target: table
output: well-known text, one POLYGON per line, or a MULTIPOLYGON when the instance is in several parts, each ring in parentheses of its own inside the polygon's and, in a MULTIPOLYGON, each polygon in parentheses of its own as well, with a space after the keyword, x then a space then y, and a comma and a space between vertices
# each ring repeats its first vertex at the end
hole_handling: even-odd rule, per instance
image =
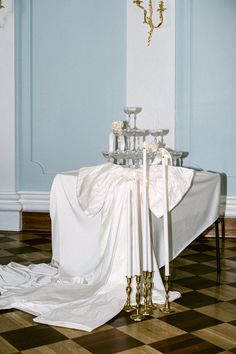
MULTIPOLYGON (((72 171, 63 173, 56 176, 51 193, 51 209, 53 236, 53 258, 61 264, 63 263, 62 276, 67 273, 76 276, 83 274, 88 265, 84 260, 80 262, 83 257, 85 251, 88 256, 87 258, 92 270, 95 264, 95 256, 94 252, 101 247, 101 241, 99 238, 101 223, 101 214, 88 218, 79 205, 76 192, 77 186, 78 171, 72 171), (92 240, 84 235, 82 244, 76 235, 95 234, 92 240), (71 258, 62 259, 67 252, 71 254, 71 258), (71 263, 77 257, 77 265, 71 263), (63 250, 63 255, 60 251, 60 246, 63 250), (71 243, 75 246, 71 249, 71 243)), ((178 204, 170 213, 171 228, 170 233, 171 252, 170 256, 172 260, 219 217, 220 191, 220 175, 216 173, 201 171, 195 171, 190 188, 178 204)), ((163 218, 158 218, 152 212, 152 219, 154 232, 154 248, 157 259, 158 267, 164 266, 163 237, 163 218)))

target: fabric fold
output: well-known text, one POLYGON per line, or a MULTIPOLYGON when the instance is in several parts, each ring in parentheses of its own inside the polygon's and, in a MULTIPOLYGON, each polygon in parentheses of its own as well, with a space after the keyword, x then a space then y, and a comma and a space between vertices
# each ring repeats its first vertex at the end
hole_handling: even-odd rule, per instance
MULTIPOLYGON (((143 171, 142 168, 137 169, 127 168, 109 163, 108 163, 92 168, 85 168, 81 169, 78 176, 77 189, 77 198, 82 210, 88 215, 93 216, 100 212, 104 207, 105 200, 111 196, 117 184, 124 183, 128 187, 129 182, 135 179, 135 173, 137 174, 140 181, 140 188, 142 188, 142 175, 143 171)), ((194 174, 194 170, 178 167, 168 166, 168 188, 169 210, 172 210, 181 200, 189 189, 191 185, 194 174)), ((163 214, 163 186, 162 169, 161 165, 152 165, 149 169, 149 191, 150 208, 157 217, 161 217, 163 214)), ((104 217, 108 216, 103 212, 104 217)))

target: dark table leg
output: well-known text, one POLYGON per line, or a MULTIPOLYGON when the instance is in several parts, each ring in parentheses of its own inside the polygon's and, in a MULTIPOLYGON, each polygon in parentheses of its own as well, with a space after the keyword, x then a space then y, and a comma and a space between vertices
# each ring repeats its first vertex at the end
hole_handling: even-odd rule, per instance
POLYGON ((216 247, 216 261, 217 269, 217 273, 220 273, 221 272, 220 257, 220 249, 219 232, 219 220, 218 218, 215 222, 215 231, 216 247))
POLYGON ((221 220, 221 232, 222 240, 225 240, 225 226, 224 217, 222 217, 221 220))

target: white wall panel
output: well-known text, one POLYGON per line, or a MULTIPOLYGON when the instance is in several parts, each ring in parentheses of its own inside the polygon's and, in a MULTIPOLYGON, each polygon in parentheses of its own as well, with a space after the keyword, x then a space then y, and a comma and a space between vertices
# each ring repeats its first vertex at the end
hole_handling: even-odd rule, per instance
POLYGON ((6 6, 5 10, 0 14, 0 86, 0 191, 15 191, 15 103, 15 92, 14 49, 14 14, 12 1, 10 1, 4 6, 6 6))
POLYGON ((177 113, 176 117, 177 133, 177 147, 189 152, 188 164, 197 167, 222 173, 227 180, 225 191, 228 196, 236 196, 236 106, 235 102, 236 82, 236 71, 235 67, 236 57, 236 23, 235 19, 236 7, 236 2, 232 0, 221 1, 217 0, 176 0, 177 24, 176 28, 177 32, 177 64, 176 68, 177 80, 176 92, 177 96, 177 113))
POLYGON ((18 187, 23 190, 49 190, 55 174, 64 170, 77 169, 83 166, 99 164, 105 160, 101 153, 107 149, 108 141, 108 134, 111 127, 111 122, 121 116, 125 102, 126 46, 126 1, 105 0, 101 2, 74 0, 67 1, 49 0, 23 0, 17 3, 17 24, 18 28, 17 44, 17 95, 18 147, 20 151, 18 169, 18 187))
MULTIPOLYGON (((147 46, 147 42, 148 26, 143 24, 143 12, 131 1, 127 1, 127 105, 132 106, 139 106, 143 107, 143 112, 139 114, 138 123, 139 126, 153 129, 162 128, 166 128, 170 130, 166 140, 169 147, 174 147, 175 141, 175 0, 164 1, 167 9, 164 13, 164 22, 162 26, 153 32, 153 37, 150 46, 147 46)), ((159 2, 153 2, 156 6, 159 2)), ((144 3, 148 4, 148 0, 144 3)))

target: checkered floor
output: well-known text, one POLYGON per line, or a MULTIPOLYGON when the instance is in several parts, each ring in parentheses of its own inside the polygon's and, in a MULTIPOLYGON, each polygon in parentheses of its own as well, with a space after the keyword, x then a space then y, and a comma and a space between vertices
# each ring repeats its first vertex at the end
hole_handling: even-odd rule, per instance
MULTIPOLYGON (((226 240, 221 244, 222 270, 221 275, 217 278, 215 260, 215 239, 205 239, 199 238, 188 247, 171 265, 173 281, 172 288, 182 293, 182 298, 172 303, 175 313, 168 315, 162 314, 158 309, 141 323, 135 323, 131 321, 126 313, 122 312, 108 323, 91 333, 75 330, 36 324, 32 320, 33 316, 17 310, 0 311, 0 354, 20 353, 29 354, 52 354, 56 353, 71 354, 75 353, 84 354, 110 354, 114 353, 135 354, 155 354, 160 353, 183 354, 190 354, 236 353, 236 240, 226 240)), ((0 232, 0 264, 6 264, 12 260, 26 265, 33 263, 50 262, 51 251, 50 234, 44 233, 30 233, 0 232)))

